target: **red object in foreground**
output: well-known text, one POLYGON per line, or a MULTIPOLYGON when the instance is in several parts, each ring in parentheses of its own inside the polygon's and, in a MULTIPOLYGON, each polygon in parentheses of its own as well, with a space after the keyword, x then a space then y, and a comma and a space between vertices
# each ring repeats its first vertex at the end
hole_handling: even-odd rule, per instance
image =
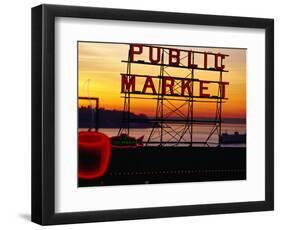
POLYGON ((79 144, 79 154, 78 159, 79 163, 78 170, 79 178, 84 179, 94 179, 103 176, 107 169, 109 164, 111 153, 111 146, 110 139, 105 135, 101 133, 97 132, 79 132, 78 140, 79 144))

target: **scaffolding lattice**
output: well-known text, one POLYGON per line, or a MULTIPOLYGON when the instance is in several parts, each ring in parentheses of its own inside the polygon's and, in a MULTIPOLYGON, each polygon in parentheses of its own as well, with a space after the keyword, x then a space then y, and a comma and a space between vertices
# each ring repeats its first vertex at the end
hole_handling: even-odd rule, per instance
MULTIPOLYGON (((120 75, 128 77, 128 81, 133 77, 146 77, 149 75, 144 75, 132 73, 132 65, 148 65, 159 66, 159 75, 154 76, 150 75, 148 76, 158 82, 157 93, 151 93, 127 90, 122 93, 124 98, 123 115, 123 125, 119 130, 118 135, 125 134, 129 135, 131 122, 145 122, 141 119, 131 118, 131 106, 132 100, 156 100, 155 117, 148 120, 153 124, 148 139, 147 137, 146 146, 191 146, 198 145, 211 146, 209 145, 221 146, 220 140, 222 120, 222 104, 228 99, 223 96, 223 72, 229 72, 225 70, 219 70, 212 68, 207 69, 203 68, 194 67, 194 58, 196 53, 202 54, 205 52, 195 51, 190 51, 180 59, 179 65, 166 65, 164 59, 166 54, 167 56, 170 48, 164 47, 160 47, 161 51, 161 59, 160 63, 154 63, 142 61, 131 61, 130 48, 128 54, 128 59, 121 62, 128 64, 126 73, 120 75), (194 95, 194 83, 200 80, 195 77, 195 71, 210 71, 219 73, 219 81, 207 81, 218 85, 217 95, 208 98, 194 95), (199 119, 194 116, 194 105, 198 103, 215 103, 216 109, 214 119, 199 119), (205 141, 198 141, 194 139, 194 124, 207 124, 212 126, 210 133, 206 137, 205 141), (177 80, 173 86, 173 90, 170 94, 164 93, 164 79, 170 77, 177 80), (182 95, 180 82, 183 80, 190 81, 191 87, 191 95, 182 95), (182 77, 175 77, 168 73, 171 68, 180 68, 185 71, 182 77), (191 54, 191 66, 184 66, 182 60, 188 57, 186 56, 191 54), (217 141, 215 144, 210 138, 215 135, 217 136, 217 141)), ((212 53, 207 53, 210 55, 216 55, 212 53)), ((220 63, 222 66, 222 58, 220 63)))

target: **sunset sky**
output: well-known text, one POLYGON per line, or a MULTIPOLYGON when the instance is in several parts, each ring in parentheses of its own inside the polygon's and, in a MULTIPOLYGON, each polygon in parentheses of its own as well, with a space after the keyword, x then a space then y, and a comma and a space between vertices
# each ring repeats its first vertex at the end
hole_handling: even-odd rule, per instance
MULTIPOLYGON (((127 64, 120 61, 127 60, 128 56, 129 44, 123 44, 99 43, 89 42, 78 42, 78 96, 98 97, 100 101, 100 108, 110 109, 123 110, 123 106, 124 100, 121 93, 121 78, 120 73, 126 73, 127 64)), ((218 52, 229 55, 224 61, 225 69, 229 71, 228 73, 223 73, 223 81, 230 82, 226 89, 226 96, 228 99, 223 105, 222 113, 223 117, 232 118, 246 118, 246 49, 238 49, 190 47, 179 46, 174 48, 198 51, 218 53, 218 52)), ((132 107, 131 111, 137 114, 143 113, 149 116, 155 116, 156 104, 156 100, 147 100, 133 99, 131 103, 132 107)), ((194 103, 194 117, 214 117, 215 111, 215 103, 194 103)), ((159 75, 160 66, 132 64, 131 74, 159 75)), ((219 72, 195 70, 195 78, 202 80, 218 81, 219 77, 219 72)), ((185 69, 180 69, 172 67, 168 67, 166 72, 175 77, 183 77, 191 70, 185 69)), ((142 90, 144 79, 136 78, 136 90, 142 90)), ((217 85, 210 84, 207 92, 211 94, 216 94, 217 85)), ((139 59, 148 60, 148 50, 144 49, 144 53, 139 59)), ((199 56, 195 58, 195 62, 202 66, 203 61, 199 56)), ((89 101, 79 101, 79 105, 89 106, 89 101)), ((194 94, 198 94, 199 88, 199 84, 195 83, 194 94)), ((214 61, 209 57, 208 63, 212 64, 214 61)), ((159 82, 155 81, 155 88, 159 82)))

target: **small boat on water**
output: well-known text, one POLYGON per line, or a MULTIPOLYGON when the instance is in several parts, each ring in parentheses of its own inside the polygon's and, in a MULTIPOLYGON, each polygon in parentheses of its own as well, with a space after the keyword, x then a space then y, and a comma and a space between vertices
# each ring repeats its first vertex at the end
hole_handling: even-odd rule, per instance
POLYGON ((110 138, 111 142, 112 149, 113 148, 131 148, 142 147, 144 146, 143 141, 144 136, 141 136, 141 137, 137 139, 133 137, 131 137, 126 134, 122 134, 119 136, 115 136, 110 138))
POLYGON ((237 131, 235 131, 234 134, 228 134, 227 132, 223 133, 220 137, 220 143, 223 144, 245 144, 246 142, 246 134, 239 134, 239 132, 237 131))

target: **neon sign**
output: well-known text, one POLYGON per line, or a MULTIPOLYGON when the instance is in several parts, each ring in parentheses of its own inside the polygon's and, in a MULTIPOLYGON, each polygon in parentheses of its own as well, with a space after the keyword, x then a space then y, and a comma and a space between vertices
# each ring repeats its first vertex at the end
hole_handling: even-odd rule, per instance
MULTIPOLYGON (((128 74, 121 73, 121 93, 143 94, 152 95, 158 95, 187 97, 210 98, 219 97, 212 94, 209 90, 209 86, 212 84, 218 85, 220 92, 220 99, 226 99, 226 87, 230 83, 221 80, 217 81, 203 79, 205 80, 191 78, 170 76, 157 76, 133 74, 128 74), (161 88, 156 87, 159 80, 162 81, 161 88), (144 80, 140 80, 140 78, 144 78, 144 80), (196 91, 198 95, 194 95, 196 91)), ((130 45, 129 56, 129 61, 127 62, 151 65, 158 65, 168 67, 176 67, 185 68, 193 70, 218 71, 219 72, 229 72, 225 69, 224 60, 229 55, 218 53, 214 53, 189 50, 185 50, 173 48, 161 47, 142 45, 130 45), (194 61, 200 59, 203 61, 197 63, 194 61), (144 57, 148 60, 143 60, 144 57), (210 59, 213 60, 211 63, 210 59)))

